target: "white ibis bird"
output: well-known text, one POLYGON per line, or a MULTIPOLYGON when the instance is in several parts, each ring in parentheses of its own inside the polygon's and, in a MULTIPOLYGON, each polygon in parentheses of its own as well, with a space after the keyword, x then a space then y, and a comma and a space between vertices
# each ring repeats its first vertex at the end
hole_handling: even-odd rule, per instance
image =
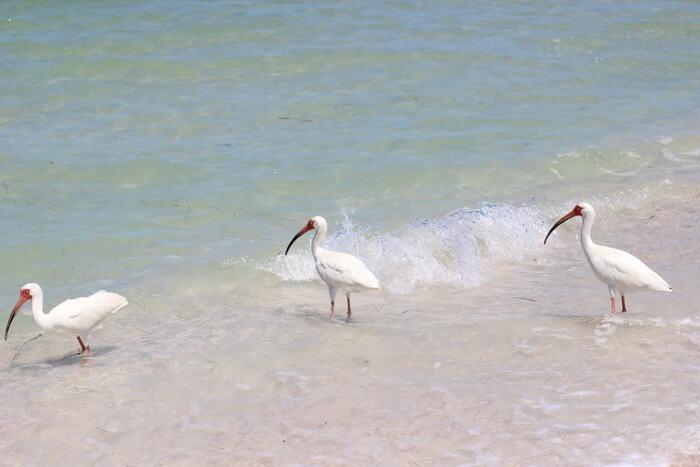
POLYGON ((648 288, 654 290, 671 293, 672 289, 667 282, 636 257, 624 251, 596 244, 591 240, 591 233, 596 213, 593 207, 588 203, 579 203, 571 211, 556 222, 550 230, 544 240, 545 245, 550 235, 559 225, 576 216, 582 216, 582 222, 580 238, 584 254, 592 270, 598 279, 608 286, 610 295, 612 313, 616 312, 615 297, 616 293, 621 296, 622 312, 626 312, 625 294, 630 291, 648 288))
POLYGON ((374 289, 379 289, 379 281, 360 259, 348 254, 324 249, 320 245, 326 238, 328 229, 326 220, 320 216, 314 216, 306 224, 291 240, 285 252, 285 256, 294 242, 300 237, 310 230, 316 230, 311 243, 311 249, 319 276, 325 281, 328 287, 331 304, 331 319, 335 314, 335 301, 336 295, 339 290, 343 291, 347 299, 347 321, 350 321, 351 313, 350 297, 351 293, 374 289))
POLYGON ((5 332, 6 341, 10 327, 17 313, 25 302, 31 301, 33 318, 39 327, 48 332, 54 331, 75 336, 81 347, 79 354, 84 352, 91 354, 90 346, 84 343, 91 331, 99 326, 104 319, 128 305, 127 299, 119 294, 105 291, 99 291, 87 297, 81 297, 67 300, 53 308, 47 315, 43 311, 43 292, 40 286, 34 283, 30 283, 23 286, 20 290, 20 295, 9 317, 5 332))

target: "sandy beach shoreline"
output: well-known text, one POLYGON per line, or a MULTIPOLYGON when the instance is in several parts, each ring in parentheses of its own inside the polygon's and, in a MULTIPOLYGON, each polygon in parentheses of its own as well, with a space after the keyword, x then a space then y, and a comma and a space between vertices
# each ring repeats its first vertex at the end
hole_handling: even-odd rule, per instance
POLYGON ((3 354, 3 374, 0 451, 11 455, 12 464, 81 463, 86 459, 105 465, 182 465, 197 462, 250 465, 327 464, 442 465, 464 463, 512 465, 536 457, 540 465, 684 463, 690 466, 700 455, 699 405, 688 395, 697 393, 699 382, 700 329, 695 282, 700 272, 696 186, 671 187, 633 209, 604 210, 594 235, 602 243, 613 236, 626 246, 647 245, 643 256, 674 285, 674 293, 630 295, 628 314, 608 314, 606 290, 590 276, 577 242, 575 225, 560 232, 552 244, 519 261, 494 263, 480 285, 467 289, 430 289, 403 295, 384 293, 357 297, 355 322, 329 321, 322 287, 316 283, 279 283, 273 293, 248 298, 234 288, 225 300, 211 301, 206 284, 185 291, 169 311, 162 310, 165 293, 133 298, 145 313, 142 328, 124 341, 127 319, 118 316, 113 325, 101 332, 99 354, 86 362, 62 357, 64 342, 46 337, 3 354), (44 444, 38 449, 30 440, 39 438, 44 444))

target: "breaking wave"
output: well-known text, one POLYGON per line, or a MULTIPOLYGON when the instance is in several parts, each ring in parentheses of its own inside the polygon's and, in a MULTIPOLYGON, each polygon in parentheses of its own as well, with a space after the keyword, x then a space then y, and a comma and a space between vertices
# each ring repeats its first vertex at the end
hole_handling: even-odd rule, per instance
MULTIPOLYGON (((328 248, 353 254, 361 258, 378 277, 384 289, 398 293, 406 293, 421 287, 440 285, 459 287, 474 286, 479 280, 483 263, 494 259, 519 257, 539 247, 548 219, 544 213, 533 208, 484 203, 478 208, 457 210, 441 218, 416 221, 392 233, 380 234, 358 228, 345 213, 342 229, 331 235, 324 244, 328 248)), ((284 256, 278 256, 263 264, 261 268, 289 281, 306 281, 318 279, 314 264, 307 248, 284 256)))

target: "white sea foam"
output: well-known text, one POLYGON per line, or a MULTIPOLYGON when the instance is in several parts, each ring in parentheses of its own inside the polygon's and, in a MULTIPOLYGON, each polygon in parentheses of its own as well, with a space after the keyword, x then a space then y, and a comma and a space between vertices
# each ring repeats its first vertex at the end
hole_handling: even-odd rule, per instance
MULTIPOLYGON (((478 208, 457 210, 441 218, 416 221, 390 234, 378 234, 356 227, 345 214, 342 229, 330 237, 325 244, 329 248, 350 253, 362 258, 370 269, 377 275, 384 288, 396 293, 406 293, 422 286, 445 285, 459 287, 472 286, 479 281, 481 268, 486 261, 508 258, 518 258, 538 248, 547 224, 547 218, 542 211, 533 208, 484 203, 478 208)), ((272 272, 286 281, 306 281, 318 278, 309 250, 300 250, 285 256, 278 256, 260 266, 265 270, 272 272)))
POLYGON ((602 167, 600 167, 601 172, 605 173, 606 174, 624 177, 631 177, 636 175, 638 173, 635 171, 618 172, 602 167))
POLYGON ((560 172, 555 169, 551 167, 550 166, 549 171, 552 173, 556 175, 559 179, 563 179, 564 178, 560 173, 560 172))
POLYGON ((695 156, 700 156, 700 147, 690 150, 681 152, 682 155, 695 156))
POLYGON ((664 158, 671 161, 677 162, 681 160, 671 151, 666 148, 662 148, 661 152, 664 158))

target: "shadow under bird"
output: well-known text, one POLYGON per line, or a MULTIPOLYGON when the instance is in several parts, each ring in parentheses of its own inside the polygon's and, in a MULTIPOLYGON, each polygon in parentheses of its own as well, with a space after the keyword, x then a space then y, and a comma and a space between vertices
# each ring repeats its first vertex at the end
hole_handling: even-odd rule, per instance
POLYGON ((545 237, 544 244, 557 227, 572 218, 581 216, 582 220, 580 239, 585 256, 593 272, 597 278, 608 286, 610 295, 611 309, 612 314, 616 312, 615 295, 621 295, 622 312, 626 312, 625 294, 631 291, 643 289, 649 289, 671 293, 672 289, 666 281, 636 257, 624 251, 596 244, 591 240, 591 232, 596 214, 592 205, 584 202, 578 204, 568 213, 556 222, 545 237))
POLYGON ((310 230, 316 230, 311 243, 311 250, 316 266, 317 271, 322 280, 327 284, 331 303, 331 319, 335 314, 335 301, 336 295, 339 290, 345 294, 347 299, 347 321, 350 321, 351 313, 350 297, 351 293, 380 288, 379 281, 361 260, 351 255, 322 248, 321 243, 326 239, 328 228, 326 220, 320 216, 315 216, 308 220, 307 224, 292 238, 285 252, 285 256, 294 242, 300 237, 310 230))
POLYGON ((91 353, 90 345, 84 344, 91 331, 99 327, 104 319, 128 305, 127 299, 119 294, 105 291, 99 291, 87 297, 81 297, 67 300, 53 308, 47 315, 43 311, 43 292, 40 286, 34 283, 30 283, 23 286, 20 291, 20 295, 9 317, 5 332, 6 341, 13 320, 25 302, 31 301, 33 318, 38 326, 46 332, 55 332, 75 336, 82 349, 78 354, 91 353))

